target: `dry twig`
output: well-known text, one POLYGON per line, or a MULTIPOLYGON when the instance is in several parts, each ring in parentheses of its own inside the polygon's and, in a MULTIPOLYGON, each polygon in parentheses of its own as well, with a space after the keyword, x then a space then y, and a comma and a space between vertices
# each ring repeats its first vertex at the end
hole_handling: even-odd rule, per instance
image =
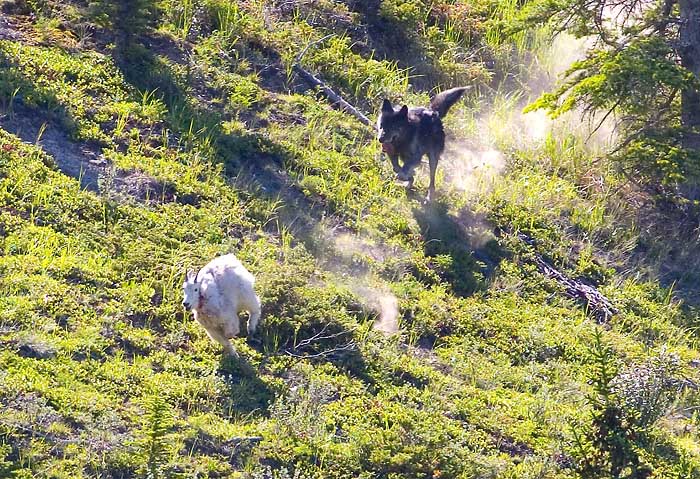
POLYGON ((287 355, 297 358, 308 359, 323 357, 327 357, 342 352, 353 351, 357 349, 357 344, 353 339, 344 344, 327 349, 311 354, 299 354, 304 349, 325 340, 331 340, 351 333, 351 331, 342 331, 330 334, 324 334, 328 327, 327 323, 319 332, 310 337, 300 341, 291 348, 284 351, 287 355))

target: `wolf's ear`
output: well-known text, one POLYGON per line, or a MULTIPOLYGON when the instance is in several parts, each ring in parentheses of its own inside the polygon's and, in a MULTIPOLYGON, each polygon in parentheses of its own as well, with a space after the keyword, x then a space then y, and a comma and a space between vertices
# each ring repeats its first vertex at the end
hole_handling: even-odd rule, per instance
POLYGON ((408 112, 408 108, 407 105, 403 105, 399 112, 399 115, 403 116, 407 116, 408 112))
POLYGON ((393 113, 393 108, 390 101, 388 99, 384 99, 382 105, 382 112, 389 112, 393 113))

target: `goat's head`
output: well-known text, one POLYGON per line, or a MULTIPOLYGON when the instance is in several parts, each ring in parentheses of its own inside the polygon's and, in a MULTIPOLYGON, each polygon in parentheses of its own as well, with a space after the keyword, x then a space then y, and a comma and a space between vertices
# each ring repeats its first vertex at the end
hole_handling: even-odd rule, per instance
POLYGON ((186 279, 182 286, 183 290, 183 299, 182 304, 185 309, 189 310, 198 309, 200 304, 201 283, 198 281, 197 274, 193 271, 187 271, 186 279))

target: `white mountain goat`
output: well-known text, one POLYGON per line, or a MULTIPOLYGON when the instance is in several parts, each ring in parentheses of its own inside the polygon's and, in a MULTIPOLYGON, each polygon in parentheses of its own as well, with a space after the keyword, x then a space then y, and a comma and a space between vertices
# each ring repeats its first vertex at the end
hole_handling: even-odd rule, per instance
POLYGON ((192 310, 196 321, 204 328, 211 339, 224 347, 225 353, 237 357, 237 352, 229 340, 240 333, 240 321, 238 315, 240 311, 249 311, 248 330, 249 336, 255 333, 261 314, 260 300, 253 290, 255 279, 233 254, 227 254, 214 259, 196 273, 189 271, 183 286, 184 298, 182 304, 187 310, 192 310))

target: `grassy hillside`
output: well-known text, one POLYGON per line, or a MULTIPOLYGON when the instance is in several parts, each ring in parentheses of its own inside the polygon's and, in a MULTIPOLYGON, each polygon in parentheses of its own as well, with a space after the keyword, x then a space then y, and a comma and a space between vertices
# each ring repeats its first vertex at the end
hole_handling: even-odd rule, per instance
POLYGON ((565 55, 552 49, 544 31, 508 35, 517 4, 507 0, 429 3, 419 0, 281 2, 214 0, 108 1, 0 0, 0 477, 105 478, 451 478, 700 477, 698 311, 693 300, 698 285, 697 234, 682 217, 614 171, 579 120, 549 124, 537 115, 521 118, 520 108, 550 82, 565 55), (435 90, 465 84, 475 87, 446 120, 452 140, 439 170, 437 203, 423 204, 427 174, 421 173, 414 193, 396 183, 370 128, 336 110, 292 73, 292 63, 306 47, 301 63, 371 116, 383 97, 422 105, 435 90), (234 339, 241 360, 227 360, 180 305, 184 270, 233 251, 256 277, 264 318, 258 337, 234 339), (540 259, 602 291, 620 312, 603 322, 536 267, 540 259))

